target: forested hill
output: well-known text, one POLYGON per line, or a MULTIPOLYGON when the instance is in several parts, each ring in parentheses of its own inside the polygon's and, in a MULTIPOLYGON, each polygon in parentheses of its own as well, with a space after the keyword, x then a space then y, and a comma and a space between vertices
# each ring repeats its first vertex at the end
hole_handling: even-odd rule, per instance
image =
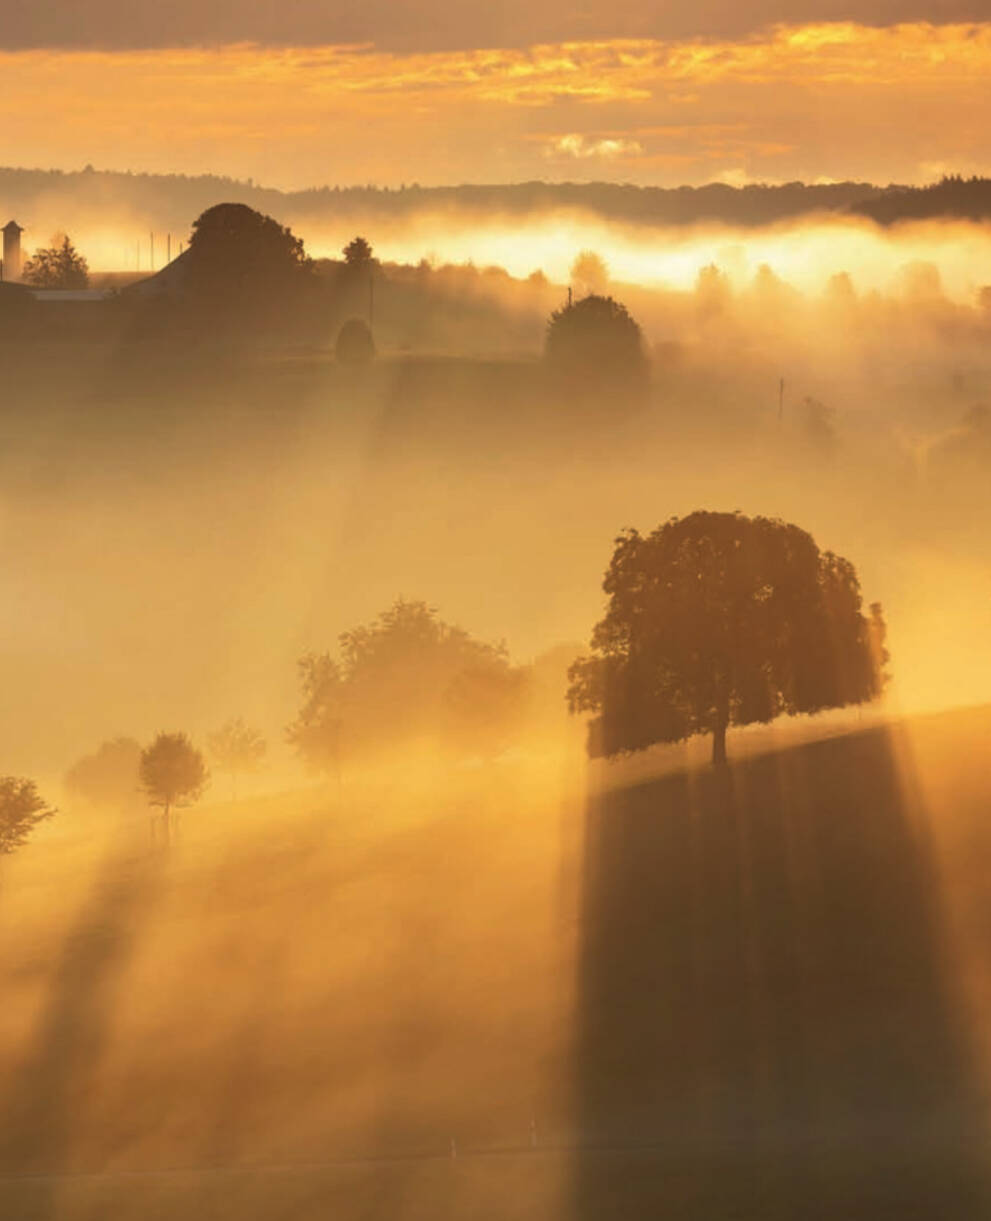
POLYGON ((102 214, 111 226, 120 218, 182 233, 203 209, 221 200, 241 202, 286 220, 350 217, 399 219, 414 212, 459 210, 480 215, 522 215, 557 209, 579 210, 617 221, 658 225, 682 225, 710 221, 753 228, 814 213, 856 214, 886 226, 905 220, 937 218, 991 219, 991 179, 953 177, 928 187, 876 186, 866 183, 751 185, 739 188, 719 183, 698 187, 660 188, 617 183, 542 183, 425 187, 415 184, 390 189, 372 186, 329 187, 284 192, 246 181, 216 176, 153 175, 98 171, 88 167, 80 172, 0 167, 0 212, 30 224, 58 215, 67 229, 80 218, 90 222, 102 214))

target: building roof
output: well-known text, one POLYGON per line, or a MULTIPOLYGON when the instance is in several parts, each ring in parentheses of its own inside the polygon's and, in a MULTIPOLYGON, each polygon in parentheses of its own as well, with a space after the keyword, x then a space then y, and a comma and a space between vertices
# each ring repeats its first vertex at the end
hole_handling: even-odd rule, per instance
POLYGON ((182 296, 186 289, 190 263, 190 253, 187 249, 158 271, 148 277, 126 285, 121 290, 122 295, 129 298, 174 297, 182 296))
POLYGON ((78 290, 46 289, 33 289, 32 294, 35 300, 42 302, 98 302, 108 300, 116 295, 113 290, 92 289, 78 290))
POLYGON ((28 287, 19 283, 8 281, 0 281, 0 303, 7 303, 14 302, 27 305, 33 298, 33 294, 28 287))

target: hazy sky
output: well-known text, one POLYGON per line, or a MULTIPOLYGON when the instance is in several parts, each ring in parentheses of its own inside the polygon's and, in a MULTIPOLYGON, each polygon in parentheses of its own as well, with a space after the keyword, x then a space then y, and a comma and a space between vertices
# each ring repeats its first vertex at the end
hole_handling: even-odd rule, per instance
POLYGON ((164 47, 187 43, 226 43, 247 41, 283 45, 375 44, 378 48, 420 51, 524 46, 534 43, 611 38, 742 37, 774 24, 844 21, 883 25, 924 20, 940 23, 988 18, 988 0, 643 0, 618 4, 613 0, 494 0, 488 3, 453 0, 174 0, 166 6, 152 0, 39 0, 5 3, 0 44, 9 47, 89 46, 164 47))
POLYGON ((0 28, 0 163, 19 165, 226 173, 279 185, 614 178, 655 183, 843 178, 921 181, 947 170, 991 172, 988 82, 991 78, 991 0, 653 0, 636 5, 593 0, 513 0, 481 5, 458 0, 254 0, 180 0, 167 6, 129 0, 35 0, 4 12, 0 28))

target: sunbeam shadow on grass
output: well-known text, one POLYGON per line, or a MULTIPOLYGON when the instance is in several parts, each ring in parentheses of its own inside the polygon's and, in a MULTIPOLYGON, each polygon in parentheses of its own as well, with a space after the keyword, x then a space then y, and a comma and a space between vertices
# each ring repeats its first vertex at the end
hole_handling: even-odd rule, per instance
POLYGON ((584 1149, 576 1164, 573 1215, 582 1219, 668 1215, 699 1221, 728 1217, 757 1221, 816 1216, 872 1221, 879 1217, 979 1216, 988 1206, 982 1091, 946 942, 944 905, 925 807, 885 728, 746 760, 730 771, 685 773, 609 793, 588 803, 583 944, 579 978, 576 1102, 584 1149))

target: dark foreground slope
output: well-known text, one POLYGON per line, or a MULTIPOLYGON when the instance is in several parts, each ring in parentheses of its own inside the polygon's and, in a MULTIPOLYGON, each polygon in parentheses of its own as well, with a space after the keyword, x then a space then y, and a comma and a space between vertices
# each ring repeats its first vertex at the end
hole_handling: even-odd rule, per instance
POLYGON ((574 1215, 754 1219, 813 1217, 856 1219, 985 1215, 987 1206, 985 1093, 956 939, 977 908, 991 914, 991 888, 958 857, 963 844, 991 844, 986 820, 991 789, 978 760, 984 727, 967 717, 922 722, 915 733, 880 729, 747 760, 725 778, 706 771, 614 792, 591 804, 588 817, 585 929, 580 979, 577 1105, 587 1149, 575 1178, 574 1215), (956 784, 958 804, 931 808, 924 786, 956 784), (921 743, 922 773, 911 745, 921 743))
POLYGON ((4 948, 0 1054, 0 1216, 71 1221, 185 1218, 538 1221, 670 1217, 692 1221, 917 1218, 987 1216, 984 1030, 991 963, 991 781, 981 763, 991 718, 983 709, 806 744, 739 761, 724 781, 701 769, 585 797, 566 780, 576 763, 384 781, 338 794, 188 814, 182 846, 163 859, 133 841, 83 860, 38 843, 9 876, 0 914, 4 948))

